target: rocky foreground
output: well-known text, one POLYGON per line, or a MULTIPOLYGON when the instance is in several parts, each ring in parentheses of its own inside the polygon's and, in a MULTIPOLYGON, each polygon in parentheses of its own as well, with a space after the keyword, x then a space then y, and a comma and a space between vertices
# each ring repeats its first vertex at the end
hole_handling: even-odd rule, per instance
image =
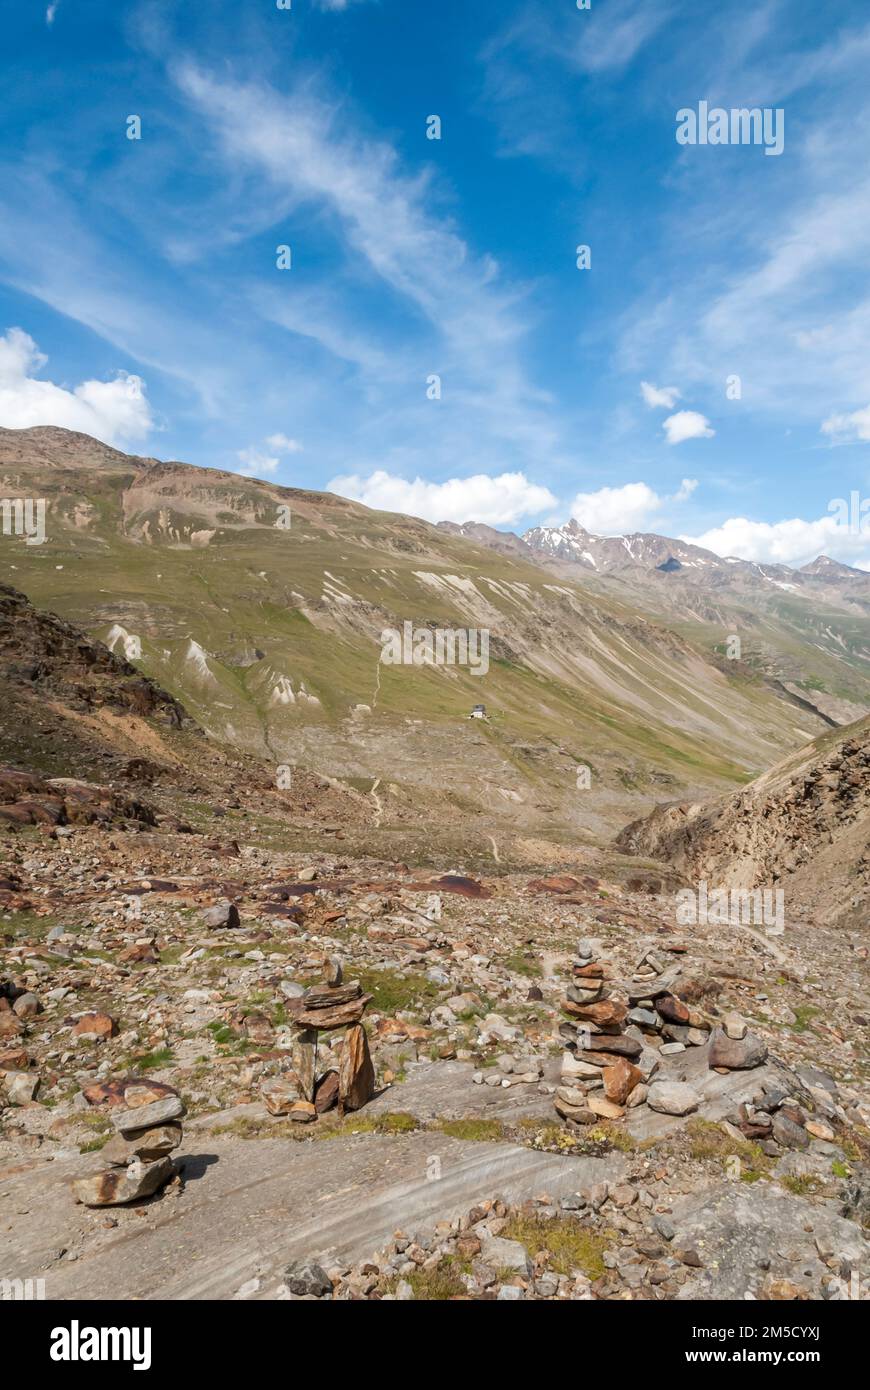
POLYGON ((419 866, 283 854, 258 842, 241 807, 192 828, 151 814, 146 787, 120 797, 104 788, 18 769, 2 779, 0 1034, 0 1277, 45 1276, 51 1297, 179 1297, 803 1299, 861 1296, 868 1203, 866 947, 861 930, 794 927, 773 941, 735 927, 676 928, 672 900, 632 892, 603 875, 466 877, 460 865, 419 866))

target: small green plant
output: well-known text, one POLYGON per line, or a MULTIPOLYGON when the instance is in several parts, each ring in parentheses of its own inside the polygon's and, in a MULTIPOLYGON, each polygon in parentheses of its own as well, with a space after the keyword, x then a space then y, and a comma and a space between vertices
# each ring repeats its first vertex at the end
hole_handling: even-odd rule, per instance
POLYGON ((456 1139, 477 1142, 498 1142, 506 1139, 507 1131, 505 1126, 500 1120, 478 1117, 468 1117, 458 1119, 438 1121, 435 1127, 442 1133, 456 1139))
POLYGON ((555 1272, 568 1275, 578 1270, 592 1280, 602 1277, 607 1270, 602 1256, 611 1243, 611 1234, 591 1230, 569 1217, 546 1220, 536 1216, 514 1215, 501 1233, 503 1238, 520 1242, 532 1256, 543 1250, 550 1253, 550 1265, 555 1272))

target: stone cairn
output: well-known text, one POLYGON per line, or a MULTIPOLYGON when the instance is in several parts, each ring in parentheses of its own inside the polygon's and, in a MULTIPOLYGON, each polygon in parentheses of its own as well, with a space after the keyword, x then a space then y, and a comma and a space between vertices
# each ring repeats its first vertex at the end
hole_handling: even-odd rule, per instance
POLYGON ((324 964, 323 983, 307 988, 298 998, 289 1000, 288 1011, 295 1030, 291 1057, 293 1070, 265 1082, 262 1090, 263 1100, 270 1114, 287 1117, 298 1123, 310 1123, 337 1104, 340 1114, 361 1109, 374 1096, 375 1075, 366 1032, 361 1020, 372 995, 364 995, 357 980, 344 984, 341 963, 333 957, 324 964), (323 1043, 320 1034, 344 1030, 338 1045, 323 1043))
POLYGON ((175 1165, 170 1155, 182 1142, 182 1119, 186 1112, 181 1098, 171 1086, 138 1078, 129 1078, 123 1081, 102 1084, 90 1089, 100 1094, 84 1094, 91 1104, 108 1105, 110 1117, 116 1132, 101 1151, 101 1157, 110 1165, 94 1174, 75 1179, 72 1186, 76 1200, 90 1207, 122 1205, 152 1196, 175 1175, 175 1165))
POLYGON ((609 967, 596 959, 592 942, 580 941, 573 965, 573 980, 561 1007, 571 1020, 560 1024, 560 1034, 566 1045, 561 1074, 562 1085, 555 1092, 555 1107, 560 1117, 581 1125, 622 1118, 627 1110, 645 1104, 657 1112, 681 1116, 697 1109, 702 1096, 684 1081, 662 1078, 652 1081, 661 1064, 693 1048, 707 1047, 707 1067, 721 1073, 758 1067, 767 1059, 767 1048, 735 1013, 727 1015, 717 1027, 705 1014, 691 1007, 675 993, 679 969, 668 970, 651 949, 642 956, 626 989, 627 1003, 608 992, 609 967))
POLYGON ((562 1023, 559 1032, 566 1044, 561 1073, 562 1085, 556 1090, 554 1103, 559 1116, 578 1124, 589 1124, 622 1118, 627 1104, 640 1103, 634 1098, 641 1089, 640 1101, 644 1100, 647 1075, 637 1062, 644 1050, 642 1042, 623 1033, 623 1024, 628 1012, 626 1005, 608 993, 609 968, 603 963, 594 959, 594 948, 589 941, 580 941, 572 968, 573 978, 561 1007, 571 1021, 562 1023))

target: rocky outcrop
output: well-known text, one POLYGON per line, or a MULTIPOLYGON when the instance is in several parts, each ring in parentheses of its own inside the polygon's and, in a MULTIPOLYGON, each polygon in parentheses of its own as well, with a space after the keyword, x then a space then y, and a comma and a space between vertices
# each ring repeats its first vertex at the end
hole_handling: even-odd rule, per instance
POLYGON ((73 702, 82 709, 106 708, 156 719, 175 727, 190 722, 182 706, 171 696, 125 660, 114 655, 104 644, 89 637, 78 628, 53 614, 36 609, 22 593, 7 585, 0 585, 0 664, 7 679, 38 690, 44 695, 54 695, 73 702))
POLYGON ((737 793, 712 803, 671 803, 657 807, 653 813, 626 826, 615 842, 622 851, 666 861, 690 878, 708 880, 711 886, 746 888, 775 885, 785 888, 787 913, 833 922, 845 921, 857 926, 870 921, 870 724, 869 717, 843 731, 818 738, 737 793))

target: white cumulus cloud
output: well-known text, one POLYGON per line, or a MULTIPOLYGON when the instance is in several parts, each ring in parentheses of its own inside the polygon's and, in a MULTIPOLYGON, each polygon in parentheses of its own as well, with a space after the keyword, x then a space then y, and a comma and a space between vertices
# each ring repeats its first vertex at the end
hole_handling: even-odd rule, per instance
POLYGON ((237 471, 244 476, 261 477, 275 473, 279 467, 282 456, 302 452, 303 448, 302 443, 279 432, 267 437, 263 442, 270 452, 264 452, 260 446, 253 445, 237 451, 237 456, 240 466, 237 471))
POLYGON ((682 502, 689 498, 697 486, 697 480, 683 479, 678 492, 671 497, 663 496, 643 482, 630 483, 617 487, 604 487, 594 492, 577 494, 571 506, 571 514, 586 530, 598 535, 620 535, 640 529, 669 502, 682 502))
POLYGON ((513 524, 522 517, 535 515, 556 505, 557 500, 547 488, 530 482, 522 472, 506 473, 495 476, 480 474, 462 479, 454 478, 441 483, 434 483, 418 477, 411 481, 392 475, 384 470, 377 470, 369 476, 350 475, 336 477, 328 485, 328 490, 378 510, 401 512, 435 522, 446 520, 458 523, 477 521, 496 526, 513 524))
POLYGON ((120 371, 111 381, 88 380, 71 389, 36 377, 48 360, 39 350, 34 340, 22 329, 12 327, 0 341, 0 426, 17 429, 48 425, 62 427, 88 434, 111 445, 143 439, 155 426, 142 379, 136 375, 120 371))
POLYGON ((672 410, 681 394, 677 387, 657 387, 645 381, 641 381, 640 388, 645 403, 651 408, 663 408, 672 410))
POLYGON ((681 536, 682 540, 699 545, 721 556, 732 556, 751 561, 783 564, 798 568, 823 554, 860 569, 870 569, 870 510, 846 520, 848 499, 831 502, 831 514, 810 521, 794 518, 772 523, 755 521, 742 517, 734 517, 698 536, 681 536))
POLYGON ((699 412, 688 410, 682 410, 668 417, 663 423, 663 428, 669 445, 676 445, 689 440, 699 438, 711 438, 715 433, 707 418, 699 412))
POLYGON ((833 414, 822 423, 821 431, 829 436, 836 442, 850 442, 857 441, 870 442, 870 404, 868 406, 850 413, 833 414))

